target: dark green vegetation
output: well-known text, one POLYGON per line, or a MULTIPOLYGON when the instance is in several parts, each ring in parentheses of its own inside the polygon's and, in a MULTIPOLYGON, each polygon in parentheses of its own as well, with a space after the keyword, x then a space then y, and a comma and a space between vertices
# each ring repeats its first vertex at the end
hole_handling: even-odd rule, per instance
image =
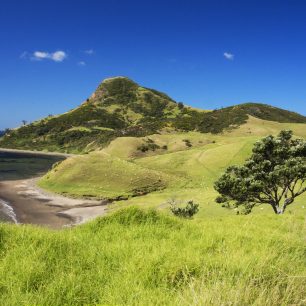
POLYGON ((255 206, 264 204, 271 205, 275 214, 283 214, 288 206, 292 204, 296 198, 306 191, 305 180, 306 182, 306 141, 302 139, 292 139, 292 131, 281 131, 278 137, 268 136, 255 143, 251 157, 245 162, 243 166, 230 166, 215 184, 215 188, 221 195, 215 200, 219 203, 225 203, 228 207, 232 201, 234 208, 242 205, 245 209, 245 213, 250 213, 255 206))
POLYGON ((171 201, 170 204, 170 209, 172 213, 176 216, 186 218, 192 218, 199 210, 199 204, 195 203, 194 202, 193 200, 189 200, 185 206, 179 205, 180 204, 176 202, 178 201, 171 201))
POLYGON ((262 104, 249 103, 207 112, 196 110, 176 102, 165 94, 152 89, 142 87, 127 78, 117 77, 103 81, 92 96, 78 108, 58 116, 50 116, 44 119, 10 131, 0 140, 0 147, 68 152, 84 152, 104 147, 113 139, 124 136, 145 136, 159 132, 165 127, 183 131, 198 131, 204 133, 220 133, 225 130, 232 129, 246 123, 249 114, 257 118, 279 122, 306 123, 306 117, 298 114, 262 104))
POLYGON ((197 222, 166 216, 156 212, 130 208, 75 228, 56 232, 31 226, 14 226, 0 223, 0 284, 1 304, 6 306, 37 305, 51 305, 55 306, 70 305, 188 305, 303 305, 305 300, 306 284, 304 280, 306 271, 304 234, 305 230, 304 218, 288 215, 278 219, 271 216, 245 216, 219 217, 197 222))
MULTIPOLYGON (((155 143, 152 139, 148 138, 149 139, 144 140, 144 142, 136 149, 142 152, 153 151, 160 149, 161 147, 155 143)), ((167 146, 163 146, 162 148, 166 150, 167 148, 167 146)))
POLYGON ((284 123, 306 123, 306 117, 299 114, 263 104, 253 103, 244 104, 233 106, 212 111, 213 112, 199 113, 198 111, 194 110, 183 109, 181 114, 178 115, 173 125, 177 128, 186 131, 196 130, 205 133, 220 133, 227 129, 232 129, 246 123, 249 115, 260 119, 284 123))

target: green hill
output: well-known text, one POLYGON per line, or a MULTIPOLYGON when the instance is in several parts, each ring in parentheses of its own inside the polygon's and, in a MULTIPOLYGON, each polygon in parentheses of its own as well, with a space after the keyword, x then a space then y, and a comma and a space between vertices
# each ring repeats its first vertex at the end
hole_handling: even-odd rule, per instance
MULTIPOLYGON (((183 200, 193 199, 200 204, 200 211, 196 218, 208 217, 219 215, 236 214, 234 210, 227 210, 216 204, 214 200, 217 195, 212 185, 228 166, 236 164, 242 164, 250 154, 253 144, 264 135, 276 134, 283 129, 292 129, 297 136, 306 138, 306 124, 279 123, 253 118, 237 129, 222 135, 196 132, 183 132, 159 134, 155 134, 148 137, 121 137, 114 140, 104 149, 100 152, 95 152, 77 157, 70 158, 57 166, 44 176, 39 184, 44 188, 60 193, 76 196, 89 196, 107 199, 114 199, 122 196, 127 200, 113 202, 109 209, 116 209, 122 206, 136 205, 142 207, 166 208, 165 203, 172 198, 183 200), (141 186, 147 186, 147 192, 133 193, 132 189, 141 186), (144 152, 140 149, 149 144, 154 145, 155 149, 149 149, 144 152)), ((297 199, 292 212, 301 213, 306 194, 297 199)), ((256 213, 271 213, 270 207, 264 207, 256 213)))
POLYGON ((278 122, 305 123, 306 117, 298 114, 263 104, 249 103, 225 108, 208 112, 192 108, 176 102, 164 93, 143 87, 125 77, 115 77, 103 81, 98 87, 92 96, 81 105, 73 110, 58 116, 51 116, 13 130, 0 139, 0 147, 77 153, 95 150, 107 146, 113 139, 124 136, 141 137, 154 134, 166 129, 182 131, 198 131, 202 133, 219 133, 236 128, 247 122, 249 115, 261 119, 278 122))
POLYGON ((68 159, 62 162, 47 173, 39 183, 41 187, 47 188, 57 192, 68 194, 75 196, 92 197, 102 198, 111 200, 118 199, 126 199, 130 197, 143 195, 148 193, 166 188, 175 178, 162 172, 145 168, 133 163, 111 156, 104 152, 94 152, 89 155, 77 156, 68 159))
POLYGON ((61 115, 47 118, 13 130, 0 141, 0 147, 32 149, 54 151, 80 152, 97 148, 102 147, 114 138, 122 136, 141 136, 153 133, 161 128, 161 122, 167 118, 172 117, 179 112, 178 105, 170 98, 166 95, 155 90, 148 89, 140 86, 127 78, 121 77, 118 77, 104 80, 98 87, 94 94, 80 106, 73 110, 61 115))

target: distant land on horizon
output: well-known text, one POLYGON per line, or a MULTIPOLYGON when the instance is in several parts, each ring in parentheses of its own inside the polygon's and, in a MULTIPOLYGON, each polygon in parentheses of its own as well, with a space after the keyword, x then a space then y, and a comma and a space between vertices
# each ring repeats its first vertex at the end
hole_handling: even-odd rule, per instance
MULTIPOLYGON (((295 111, 293 107, 282 107, 280 106, 276 103, 270 103, 267 101, 256 101, 251 100, 243 102, 235 103, 228 105, 227 104, 229 103, 223 103, 223 104, 227 106, 222 106, 222 101, 220 104, 220 107, 210 107, 210 106, 209 102, 204 105, 208 106, 204 108, 197 106, 194 105, 199 103, 197 103, 188 101, 184 101, 180 102, 182 103, 186 106, 196 110, 196 109, 201 110, 210 111, 223 109, 239 105, 252 104, 261 105, 265 105, 284 110, 289 112, 298 114, 303 116, 304 118, 306 115, 306 107, 304 113, 295 111)), ((17 124, 13 126, 2 126, 2 128, 0 128, 0 137, 4 135, 6 129, 13 129, 23 127, 21 126, 26 125, 21 121, 19 125, 17 124)), ((27 118, 23 118, 26 123, 26 124, 30 124, 34 122, 42 120, 47 117, 47 116, 42 116, 44 117, 38 117, 34 120, 27 120, 27 118)), ((130 79, 129 77, 125 76, 112 76, 104 79, 105 80, 114 79, 119 78, 130 79)), ((55 113, 52 112, 52 114, 48 115, 48 117, 51 116, 57 117, 63 113, 55 113)), ((73 110, 73 109, 78 106, 75 105, 71 110, 73 110)), ((179 100, 174 101, 177 102, 181 100, 179 100)))
POLYGON ((250 115, 259 119, 283 123, 306 123, 306 117, 297 113, 285 110, 265 104, 255 103, 246 103, 213 110, 203 110, 185 105, 181 102, 177 102, 166 94, 154 89, 143 87, 127 77, 113 77, 104 80, 97 88, 95 92, 79 106, 61 115, 51 115, 43 119, 30 123, 24 122, 23 126, 12 130, 0 139, 0 147, 20 149, 55 151, 69 153, 87 152, 104 147, 115 138, 124 136, 141 137, 154 134, 166 129, 170 132, 181 131, 185 132, 192 131, 217 134, 237 128, 246 122, 250 115))

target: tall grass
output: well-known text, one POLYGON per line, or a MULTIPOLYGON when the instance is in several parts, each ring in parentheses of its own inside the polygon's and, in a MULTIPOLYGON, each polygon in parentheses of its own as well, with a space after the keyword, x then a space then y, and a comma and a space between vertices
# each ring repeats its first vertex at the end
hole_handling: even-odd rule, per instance
POLYGON ((177 305, 302 305, 306 303, 305 219, 297 216, 233 216, 214 218, 210 220, 180 220, 152 211, 145 211, 135 208, 129 208, 78 227, 55 232, 45 229, 28 226, 0 225, 0 285, 1 305, 177 305))

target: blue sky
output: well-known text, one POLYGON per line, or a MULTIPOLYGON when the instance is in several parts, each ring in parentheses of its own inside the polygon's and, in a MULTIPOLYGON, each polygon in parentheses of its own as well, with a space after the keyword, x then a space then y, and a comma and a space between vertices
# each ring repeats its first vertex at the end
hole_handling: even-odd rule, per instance
POLYGON ((267 103, 306 114, 306 1, 286 0, 255 0, 167 1, 78 0, 26 1, 2 0, 0 8, 0 107, 0 129, 18 126, 23 119, 30 121, 52 114, 58 114, 77 106, 93 92, 102 79, 112 76, 122 75, 130 77, 142 85, 164 91, 177 100, 196 107, 211 109, 250 101, 267 103))

